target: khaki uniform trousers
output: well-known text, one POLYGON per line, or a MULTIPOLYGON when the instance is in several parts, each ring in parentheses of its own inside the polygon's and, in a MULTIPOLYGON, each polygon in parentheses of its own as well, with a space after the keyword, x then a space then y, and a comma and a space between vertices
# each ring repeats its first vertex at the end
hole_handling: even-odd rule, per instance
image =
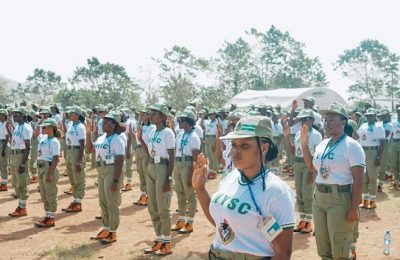
POLYGON ((118 189, 114 192, 110 189, 113 183, 115 167, 113 163, 112 165, 105 165, 97 166, 96 168, 98 172, 98 185, 99 199, 99 203, 101 210, 102 221, 104 227, 109 227, 111 231, 115 231, 118 229, 120 222, 120 210, 119 208, 121 204, 121 193, 119 189, 123 181, 122 175, 117 185, 118 189))
POLYGON ((44 204, 44 210, 47 212, 52 212, 52 213, 56 212, 57 208, 57 197, 58 189, 57 185, 59 178, 59 172, 57 168, 55 171, 51 182, 47 182, 46 180, 50 166, 51 162, 45 161, 41 161, 41 160, 37 162, 38 168, 38 172, 40 192, 41 197, 42 201, 44 204))
POLYGON ((73 148, 67 148, 67 153, 66 162, 68 177, 70 182, 73 189, 73 197, 79 199, 83 199, 85 194, 85 160, 84 155, 82 159, 83 166, 81 166, 81 171, 76 171, 76 165, 78 158, 79 153, 79 149, 73 148))
POLYGON ((30 159, 29 166, 30 172, 32 176, 36 176, 37 174, 37 158, 38 142, 37 138, 35 138, 33 137, 32 139, 30 153, 30 159))
POLYGON ((314 183, 308 183, 309 172, 307 167, 302 158, 295 157, 294 168, 295 183, 296 191, 296 197, 298 208, 300 215, 301 221, 311 222, 312 218, 313 191, 314 183))
POLYGON ((400 182, 400 139, 394 139, 391 141, 390 150, 390 171, 394 174, 396 183, 399 184, 400 182))
MULTIPOLYGON (((288 165, 293 166, 294 159, 294 155, 290 152, 289 147, 289 145, 286 140, 284 143, 285 152, 287 157, 287 161, 288 165)), ((291 141, 292 144, 294 142, 295 134, 290 134, 289 136, 289 140, 291 141)))
POLYGON ((379 173, 379 179, 380 181, 384 181, 386 176, 386 172, 388 169, 388 168, 390 161, 390 142, 387 140, 386 139, 383 154, 381 160, 380 168, 379 173))
POLYGON ((5 140, 1 140, 0 143, 0 167, 1 177, 0 184, 7 184, 8 174, 8 163, 10 156, 10 148, 7 144, 5 140), (1 151, 3 150, 4 146, 6 147, 5 150, 5 155, 3 158, 1 155, 1 151))
POLYGON ((355 228, 356 222, 351 222, 347 221, 347 214, 350 209, 351 205, 352 194, 351 191, 345 192, 339 192, 337 186, 338 185, 323 185, 331 187, 331 192, 324 193, 319 191, 317 187, 314 195, 313 212, 313 218, 315 226, 315 235, 318 253, 322 260, 335 259, 350 259, 351 255, 351 245, 353 242, 357 231, 355 228))
POLYGON ((232 252, 216 249, 211 245, 209 252, 208 257, 209 260, 266 260, 273 259, 270 257, 265 257, 259 256, 243 253, 232 252))
POLYGON ((377 181, 379 173, 379 167, 375 167, 375 161, 376 157, 378 154, 378 149, 372 148, 374 149, 368 148, 364 148, 364 151, 366 159, 366 173, 364 173, 363 178, 363 188, 362 190, 363 194, 368 194, 372 197, 368 198, 371 200, 375 200, 377 192, 377 185, 378 185, 377 181))
POLYGON ((188 184, 187 185, 189 176, 191 179, 190 171, 192 167, 192 160, 185 161, 175 161, 173 174, 175 191, 176 191, 178 200, 178 206, 179 216, 186 216, 186 205, 188 205, 188 217, 192 218, 195 216, 197 205, 196 195, 193 186, 189 187, 188 184))
MULTIPOLYGON (((13 154, 13 151, 11 151, 10 160, 10 168, 11 172, 12 184, 15 189, 16 195, 17 193, 17 198, 21 200, 27 200, 29 196, 28 189, 29 182, 29 178, 28 167, 25 166, 25 170, 23 173, 19 173, 18 170, 22 162, 23 156, 23 151, 25 150, 17 150, 17 151, 21 152, 17 154, 13 154)), ((26 163, 28 165, 29 163, 29 159, 26 163)))
POLYGON ((146 152, 142 147, 137 147, 135 155, 136 157, 136 165, 138 173, 139 173, 140 189, 141 192, 145 192, 147 191, 146 184, 147 168, 149 160, 149 157, 146 152))
POLYGON ((218 165, 217 159, 214 151, 212 150, 215 145, 216 140, 216 136, 210 135, 206 135, 205 138, 205 155, 206 157, 209 161, 209 167, 210 171, 216 172, 218 165))
POLYGON ((164 192, 162 188, 164 184, 167 179, 167 164, 155 164, 149 163, 148 168, 148 172, 146 182, 148 201, 148 209, 153 225, 156 235, 159 236, 163 235, 166 236, 170 236, 171 232, 171 217, 169 209, 170 209, 172 191, 164 192))

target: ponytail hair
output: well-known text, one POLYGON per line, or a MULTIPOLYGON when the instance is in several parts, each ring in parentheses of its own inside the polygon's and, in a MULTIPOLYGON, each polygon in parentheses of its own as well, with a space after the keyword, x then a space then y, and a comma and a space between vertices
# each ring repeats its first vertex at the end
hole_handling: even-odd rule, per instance
POLYGON ((278 155, 278 148, 276 144, 270 139, 268 138, 262 137, 258 139, 260 139, 260 142, 257 142, 259 146, 261 141, 262 145, 263 144, 267 143, 269 145, 267 153, 265 157, 265 161, 268 162, 272 161, 276 159, 278 155))
POLYGON ((79 121, 84 124, 85 122, 85 117, 84 116, 80 114, 78 120, 79 121))

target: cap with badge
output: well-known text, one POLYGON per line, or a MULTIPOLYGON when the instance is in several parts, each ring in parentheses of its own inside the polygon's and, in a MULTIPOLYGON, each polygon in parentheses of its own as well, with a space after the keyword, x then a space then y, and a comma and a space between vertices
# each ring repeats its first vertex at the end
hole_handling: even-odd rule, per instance
POLYGON ((315 114, 313 110, 311 109, 304 109, 295 117, 299 119, 304 118, 310 118, 315 119, 315 114))
POLYGON ((341 105, 336 103, 334 103, 326 110, 320 110, 320 112, 322 115, 331 114, 337 114, 342 116, 348 119, 348 113, 346 109, 341 105))
POLYGON ((385 108, 381 110, 379 114, 382 115, 390 115, 390 111, 386 108, 385 108))
POLYGON ((158 111, 162 113, 166 116, 169 114, 169 110, 168 110, 167 106, 164 105, 160 103, 156 103, 152 105, 148 107, 148 109, 153 110, 154 110, 158 111))
POLYGON ((224 136, 219 138, 222 140, 237 139, 241 139, 255 137, 264 137, 268 138, 272 140, 272 122, 270 118, 263 116, 247 116, 239 120, 233 132, 231 132, 224 136))
POLYGON ((51 118, 48 118, 46 119, 38 126, 43 127, 48 126, 57 127, 57 123, 55 119, 51 118))
POLYGON ((367 116, 371 116, 376 115, 376 110, 373 108, 368 108, 364 115, 367 116))
POLYGON ((7 109, 1 108, 0 110, 0 114, 5 115, 6 115, 7 117, 8 113, 7 109))
POLYGON ((315 103, 315 99, 312 97, 305 97, 307 98, 302 98, 303 101, 312 102, 310 103, 315 103))
POLYGON ((73 113, 75 114, 82 115, 83 112, 79 106, 73 105, 75 106, 71 106, 69 110, 69 113, 73 113))
POLYGON ((51 114, 51 112, 50 107, 41 107, 39 111, 40 116, 42 114, 51 114))
POLYGON ((103 104, 99 104, 97 107, 97 112, 108 112, 108 108, 104 105, 103 104))

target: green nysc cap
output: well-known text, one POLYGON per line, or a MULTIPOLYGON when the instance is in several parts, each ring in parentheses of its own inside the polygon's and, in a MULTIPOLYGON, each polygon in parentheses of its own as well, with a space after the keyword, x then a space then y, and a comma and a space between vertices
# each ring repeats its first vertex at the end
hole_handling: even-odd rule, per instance
POLYGON ((233 132, 231 132, 224 136, 219 138, 222 140, 241 139, 255 137, 264 137, 268 138, 272 140, 272 122, 270 118, 263 116, 247 116, 241 119, 240 119, 235 128, 233 132))
POLYGON ((116 122, 120 123, 122 120, 122 116, 121 112, 117 111, 111 111, 107 113, 104 117, 104 118, 109 119, 115 120, 116 122))
POLYGON ((42 114, 51 114, 51 112, 50 107, 41 107, 39 111, 40 116, 42 114))
POLYGON ((382 115, 390 115, 390 111, 389 110, 385 108, 386 109, 382 109, 379 114, 382 115))
POLYGON ((6 115, 8 115, 8 111, 5 109, 1 108, 0 110, 0 114, 8 116, 6 115))
POLYGON ((358 126, 357 127, 357 123, 353 120, 349 119, 347 123, 353 130, 354 131, 356 131, 358 126))
POLYGON ((148 107, 149 110, 154 110, 158 111, 162 113, 166 116, 170 115, 169 114, 169 111, 167 107, 167 106, 164 105, 160 103, 156 103, 148 107))
POLYGON ((99 104, 97 108, 97 112, 107 112, 108 110, 108 109, 105 105, 101 104, 99 104))
POLYGON ((310 118, 315 119, 315 114, 313 110, 311 109, 304 109, 295 117, 299 119, 304 118, 310 118))
POLYGON ((365 114, 364 113, 365 116, 372 115, 376 115, 376 110, 373 108, 368 108, 365 114))
POLYGON ((17 108, 12 111, 14 113, 12 114, 16 114, 18 113, 24 115, 22 116, 26 116, 28 115, 28 111, 26 107, 20 107, 18 108, 17 108))
POLYGON ((55 119, 51 118, 49 118, 45 119, 42 123, 42 124, 39 125, 40 127, 47 126, 57 127, 57 123, 55 119))
POLYGON ((302 98, 303 101, 307 101, 313 103, 315 103, 315 99, 312 97, 305 97, 307 98, 302 98))
POLYGON ((326 110, 322 110, 319 112, 323 115, 330 114, 338 114, 348 119, 348 113, 347 111, 342 105, 334 103, 326 110))
POLYGON ((79 106, 71 106, 68 112, 70 113, 74 113, 77 114, 82 115, 83 111, 82 110, 79 106))
POLYGON ((183 111, 177 116, 181 118, 183 118, 181 117, 188 118, 194 120, 195 120, 195 116, 194 112, 188 109, 187 109, 183 111))

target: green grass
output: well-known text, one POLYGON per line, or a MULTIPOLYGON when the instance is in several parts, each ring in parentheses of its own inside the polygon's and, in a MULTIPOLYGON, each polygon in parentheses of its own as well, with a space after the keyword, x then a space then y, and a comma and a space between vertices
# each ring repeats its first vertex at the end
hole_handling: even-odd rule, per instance
POLYGON ((93 244, 81 244, 77 245, 72 245, 71 247, 61 246, 57 246, 49 250, 43 251, 38 254, 39 259, 45 258, 48 259, 60 260, 62 259, 65 260, 92 259, 96 252, 96 246, 93 244))

